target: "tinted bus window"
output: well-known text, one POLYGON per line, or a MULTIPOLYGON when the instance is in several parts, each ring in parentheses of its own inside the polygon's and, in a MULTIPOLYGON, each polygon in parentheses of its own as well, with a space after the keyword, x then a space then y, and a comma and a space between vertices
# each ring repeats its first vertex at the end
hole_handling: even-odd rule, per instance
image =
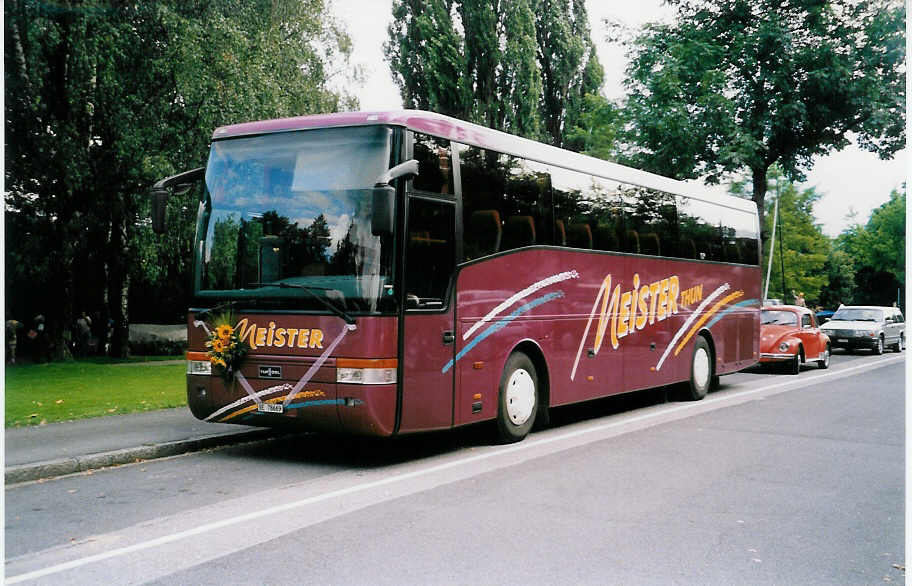
POLYGON ((551 172, 555 211, 555 244, 568 246, 573 248, 615 251, 621 250, 618 232, 623 224, 621 208, 617 196, 617 183, 607 181, 582 173, 552 166, 551 172))
POLYGON ((678 204, 677 208, 679 220, 681 257, 702 260, 723 261, 722 248, 722 222, 723 208, 714 205, 700 200, 682 197, 676 197, 678 204))
POLYGON ((406 260, 407 268, 405 282, 407 298, 407 307, 431 309, 443 307, 447 288, 453 271, 455 252, 454 232, 455 220, 455 205, 451 202, 428 200, 412 197, 409 202, 406 260))
POLYGON ((454 194, 451 148, 450 141, 416 133, 414 137, 413 156, 419 163, 419 175, 412 181, 412 189, 439 194, 454 194))
POLYGON ((461 147, 460 158, 463 203, 464 251, 465 260, 470 260, 498 252, 539 244, 551 243, 550 212, 550 182, 544 166, 513 157, 474 147, 461 147))
POLYGON ((729 228, 734 231, 734 246, 740 258, 738 261, 732 260, 729 262, 740 262, 745 264, 758 265, 759 261, 758 236, 756 226, 756 221, 754 216, 748 213, 736 210, 726 210, 729 228))
POLYGON ((626 226, 627 248, 629 252, 657 256, 678 256, 678 222, 674 196, 660 191, 633 185, 625 185, 620 188, 620 195, 623 201, 626 226))

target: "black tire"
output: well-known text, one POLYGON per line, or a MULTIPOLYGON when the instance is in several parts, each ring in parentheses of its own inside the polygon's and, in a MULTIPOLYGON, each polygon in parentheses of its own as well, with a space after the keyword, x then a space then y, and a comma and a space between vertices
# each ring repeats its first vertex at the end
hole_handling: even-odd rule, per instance
POLYGON ((873 353, 876 355, 882 355, 884 352, 884 340, 883 336, 880 336, 877 341, 876 345, 873 349, 873 353))
POLYGON ((799 350, 794 356, 794 358, 787 363, 787 373, 792 375, 796 375, 800 374, 801 368, 801 354, 799 350))
POLYGON ((534 425, 539 405, 539 384, 535 367, 527 355, 521 352, 515 352, 510 356, 505 365, 499 387, 497 423, 498 435, 503 443, 512 443, 522 440, 530 431, 534 425))
POLYGON ((898 341, 894 347, 894 351, 898 353, 903 352, 904 348, 904 336, 905 335, 901 334, 898 341))
POLYGON ((703 399, 712 386, 715 377, 713 353, 707 340, 702 336, 698 336, 695 341, 690 366, 690 375, 688 383, 682 390, 682 399, 694 401, 703 399))
POLYGON ((818 367, 821 369, 828 369, 830 361, 831 349, 830 345, 826 345, 825 354, 823 359, 817 361, 818 367))

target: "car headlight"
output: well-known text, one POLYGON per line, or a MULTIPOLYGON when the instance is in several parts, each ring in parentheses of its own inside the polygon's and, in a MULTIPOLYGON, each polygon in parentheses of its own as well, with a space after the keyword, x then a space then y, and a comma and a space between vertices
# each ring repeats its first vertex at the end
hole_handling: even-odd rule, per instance
POLYGON ((782 342, 779 346, 779 351, 784 352, 788 350, 790 345, 786 342, 782 342))

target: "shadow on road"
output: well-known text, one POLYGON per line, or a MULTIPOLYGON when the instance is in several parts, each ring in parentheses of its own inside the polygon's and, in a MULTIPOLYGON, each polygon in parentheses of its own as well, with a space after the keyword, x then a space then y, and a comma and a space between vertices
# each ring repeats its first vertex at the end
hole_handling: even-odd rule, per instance
MULTIPOLYGON (((318 433, 295 433, 281 434, 271 439, 222 449, 218 452, 226 457, 242 459, 252 458, 260 460, 329 466, 342 469, 361 468, 368 469, 416 461, 458 451, 497 444, 495 423, 491 421, 455 430, 422 433, 390 438, 370 438, 318 433)), ((633 411, 676 400, 681 386, 673 385, 654 389, 634 392, 551 409, 549 428, 559 428, 622 413, 633 411)), ((750 380, 769 377, 772 382, 785 374, 775 367, 756 365, 738 373, 737 378, 743 382, 745 375, 750 380)), ((736 386, 736 380, 722 377, 717 388, 710 392, 723 392, 736 386)), ((839 360, 852 362, 865 358, 839 352, 839 360)), ((802 365, 802 371, 818 369, 816 364, 802 365)))

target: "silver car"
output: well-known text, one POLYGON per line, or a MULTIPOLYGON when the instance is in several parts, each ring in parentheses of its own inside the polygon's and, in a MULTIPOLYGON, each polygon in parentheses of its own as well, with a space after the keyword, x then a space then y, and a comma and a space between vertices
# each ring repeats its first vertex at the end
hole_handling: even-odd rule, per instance
POLYGON ((845 348, 849 350, 857 348, 868 348, 873 350, 875 354, 882 354, 885 348, 889 347, 898 352, 903 351, 905 345, 904 338, 904 319, 900 310, 895 307, 869 306, 844 306, 839 308, 828 322, 820 329, 829 336, 832 348, 845 348))

